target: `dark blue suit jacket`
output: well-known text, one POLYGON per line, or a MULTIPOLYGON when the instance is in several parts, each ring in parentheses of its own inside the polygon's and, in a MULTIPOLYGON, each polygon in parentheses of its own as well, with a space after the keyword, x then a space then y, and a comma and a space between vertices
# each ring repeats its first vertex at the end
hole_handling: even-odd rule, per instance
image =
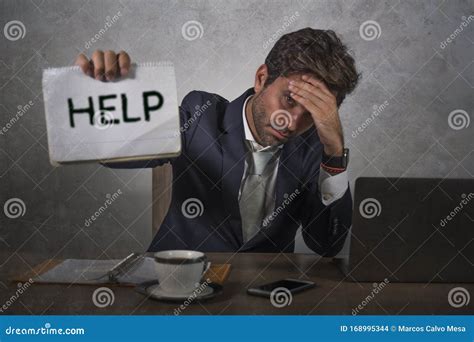
POLYGON ((154 167, 171 161, 173 170, 172 200, 169 210, 157 234, 149 247, 149 251, 172 249, 189 249, 207 252, 293 252, 295 236, 298 227, 302 224, 304 240, 309 247, 320 255, 333 256, 341 249, 351 223, 352 200, 349 188, 343 197, 328 206, 322 204, 318 190, 318 178, 323 147, 314 128, 291 140, 285 144, 281 153, 277 178, 275 208, 280 207, 270 224, 244 245, 238 199, 239 189, 244 170, 245 157, 247 152, 244 142, 244 131, 242 111, 244 100, 255 91, 250 89, 230 103, 221 96, 201 91, 193 91, 186 95, 180 107, 182 130, 182 152, 179 157, 169 160, 158 160, 134 162, 110 163, 103 165, 116 168, 133 168, 154 167), (182 214, 182 203, 191 197, 201 200, 204 209, 201 216, 189 218, 182 214), (289 204, 284 203, 290 194, 294 194, 297 188, 299 193, 289 204), (196 113, 196 108, 203 108, 209 100, 211 105, 201 113, 196 113))

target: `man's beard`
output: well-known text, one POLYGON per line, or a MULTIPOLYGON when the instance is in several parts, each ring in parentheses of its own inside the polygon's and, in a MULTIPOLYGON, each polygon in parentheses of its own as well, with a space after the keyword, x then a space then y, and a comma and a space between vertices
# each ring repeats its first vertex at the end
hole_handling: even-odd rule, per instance
POLYGON ((269 126, 268 117, 266 114, 262 99, 261 100, 262 92, 254 96, 252 103, 252 112, 254 124, 258 137, 260 141, 257 141, 260 145, 265 146, 269 146, 278 145, 279 143, 278 139, 272 135, 265 131, 265 127, 269 126))

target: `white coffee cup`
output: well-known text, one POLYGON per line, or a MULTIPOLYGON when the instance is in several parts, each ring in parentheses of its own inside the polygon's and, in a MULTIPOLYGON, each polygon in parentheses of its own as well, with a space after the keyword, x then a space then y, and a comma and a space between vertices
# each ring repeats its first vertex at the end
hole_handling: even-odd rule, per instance
POLYGON ((168 250, 158 252, 154 254, 155 263, 155 267, 157 274, 160 288, 163 292, 167 292, 171 295, 190 294, 198 287, 203 276, 208 270, 211 264, 204 253, 198 251, 186 250, 168 250))

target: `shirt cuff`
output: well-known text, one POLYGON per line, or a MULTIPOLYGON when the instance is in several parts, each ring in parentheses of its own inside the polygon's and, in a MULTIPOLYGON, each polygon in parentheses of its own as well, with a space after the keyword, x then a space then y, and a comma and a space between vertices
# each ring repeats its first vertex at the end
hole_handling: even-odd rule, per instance
POLYGON ((348 186, 348 177, 347 170, 342 172, 335 175, 332 175, 322 168, 320 168, 319 179, 319 183, 318 181, 320 192, 321 200, 324 205, 327 206, 339 199, 344 195, 347 190, 348 186))

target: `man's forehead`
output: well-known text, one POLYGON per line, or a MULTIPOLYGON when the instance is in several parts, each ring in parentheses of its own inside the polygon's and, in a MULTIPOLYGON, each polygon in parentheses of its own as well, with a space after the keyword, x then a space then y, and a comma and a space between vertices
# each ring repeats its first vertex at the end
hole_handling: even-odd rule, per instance
POLYGON ((317 80, 323 82, 329 90, 334 96, 337 96, 337 92, 333 90, 332 90, 328 87, 327 83, 322 80, 314 75, 310 73, 296 73, 298 74, 293 74, 285 76, 283 75, 277 78, 277 79, 282 85, 287 86, 291 80, 299 81, 303 81, 302 76, 304 75, 312 77, 317 80))
MULTIPOLYGON (((287 83, 292 80, 302 81, 302 76, 304 75, 306 75, 302 73, 300 74, 293 74, 286 76, 281 76, 280 79, 285 82, 287 83)), ((305 74, 307 75, 309 75, 309 74, 305 74)))
POLYGON ((286 85, 287 84, 291 81, 303 81, 302 76, 304 75, 309 76, 317 80, 321 81, 321 79, 310 73, 298 73, 294 74, 286 75, 281 75, 278 79, 281 83, 286 85))

